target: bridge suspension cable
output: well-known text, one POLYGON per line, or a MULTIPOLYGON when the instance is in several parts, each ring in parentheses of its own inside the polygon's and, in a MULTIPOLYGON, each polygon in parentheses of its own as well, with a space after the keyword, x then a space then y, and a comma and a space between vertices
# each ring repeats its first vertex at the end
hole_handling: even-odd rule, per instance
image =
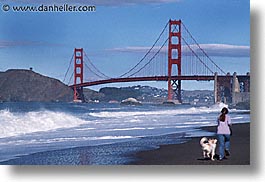
MULTIPOLYGON (((166 39, 163 43, 157 50, 150 58, 151 59, 147 60, 145 64, 137 70, 136 69, 140 64, 141 63, 145 60, 146 60, 148 54, 155 48, 156 48, 155 46, 157 43, 161 38, 166 29, 169 25, 169 21, 165 26, 162 31, 159 35, 155 42, 152 46, 140 61, 132 68, 124 74, 119 77, 122 77, 128 74, 127 78, 134 76, 136 76, 137 73, 138 75, 141 71, 144 72, 144 68, 148 69, 148 67, 149 65, 150 67, 149 69, 158 70, 157 68, 156 68, 159 63, 156 62, 159 62, 161 63, 163 60, 155 60, 155 59, 165 46, 169 39, 168 35, 166 39), (135 70, 133 73, 131 72, 134 70, 135 70), (155 65, 152 65, 153 64, 155 65), (132 74, 129 74, 130 73, 132 74)), ((156 74, 150 75, 145 75, 147 74, 139 75, 143 77, 159 75, 163 75, 163 73, 155 73, 156 74)), ((173 31, 173 32, 176 31, 177 27, 178 26, 174 26, 173 31)), ((159 71, 161 72, 161 71, 163 72, 163 69, 159 69, 159 71)), ((165 69, 164 73, 166 74, 167 71, 165 69)), ((167 62, 168 61, 164 62, 167 63, 167 62)))
POLYGON ((73 54, 70 61, 68 68, 64 76, 63 82, 65 82, 65 80, 67 76, 71 66, 72 66, 73 58, 74 58, 74 54, 73 54))
POLYGON ((88 57, 86 53, 85 52, 84 50, 84 54, 88 61, 88 62, 98 73, 95 72, 90 69, 87 65, 88 64, 84 64, 88 67, 88 69, 98 76, 99 77, 106 79, 112 78, 108 76, 101 72, 92 62, 88 57))
MULTIPOLYGON (((152 50, 160 39, 163 34, 168 26, 169 22, 167 22, 167 23, 160 34, 159 35, 155 42, 154 43, 151 47, 147 52, 137 64, 128 71, 118 77, 123 77, 128 74, 132 71, 144 61, 147 56, 152 50)), ((128 76, 129 77, 132 75, 128 76)))
POLYGON ((128 77, 132 76, 138 73, 144 69, 147 65, 149 65, 160 52, 167 42, 168 40, 167 38, 165 42, 164 40, 164 42, 160 48, 158 50, 146 64, 137 71, 130 75, 128 77))
MULTIPOLYGON (((226 74, 217 64, 213 61, 205 51, 206 50, 202 49, 200 45, 193 36, 187 28, 183 22, 181 23, 185 30, 189 35, 198 47, 202 52, 211 62, 211 63, 215 65, 215 67, 219 69, 220 72, 221 70, 221 73, 226 74)), ((190 45, 189 48, 191 49, 190 45)), ((195 54, 195 53, 193 50, 194 54, 195 54)))
POLYGON ((69 86, 70 84, 70 83, 73 77, 74 73, 74 71, 73 71, 69 79, 68 84, 69 86))
POLYGON ((194 55, 194 56, 198 58, 198 59, 208 70, 209 71, 213 74, 215 73, 206 65, 208 64, 205 64, 205 63, 194 51, 191 47, 186 41, 183 37, 182 39, 188 47, 190 50, 194 55))

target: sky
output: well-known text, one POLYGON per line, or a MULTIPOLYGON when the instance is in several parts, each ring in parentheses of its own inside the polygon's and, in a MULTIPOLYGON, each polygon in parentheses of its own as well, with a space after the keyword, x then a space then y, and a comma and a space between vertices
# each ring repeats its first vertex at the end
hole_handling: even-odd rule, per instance
MULTIPOLYGON (((182 21, 198 42, 218 65, 227 72, 245 74, 250 71, 250 9, 249 0, 135 0, 62 0, 58 1, 48 0, 0 0, 1 7, 0 14, 0 71, 5 71, 8 69, 28 69, 32 67, 34 71, 44 75, 58 79, 62 81, 66 72, 73 53, 74 48, 83 48, 90 59, 97 68, 102 72, 111 77, 117 77, 128 70, 137 63, 148 49, 154 42, 170 18, 171 19, 181 19, 182 21), (49 5, 66 3, 76 5, 92 5, 96 6, 96 12, 13 12, 12 10, 6 11, 2 9, 4 5, 14 6, 21 5, 33 5, 38 6, 44 3, 49 5)), ((213 82, 198 82, 186 81, 182 83, 182 88, 187 90, 206 89, 213 89, 213 82)), ((90 88, 97 90, 102 87, 109 86, 148 85, 163 88, 167 87, 167 82, 139 82, 137 83, 120 83, 96 86, 90 88)))

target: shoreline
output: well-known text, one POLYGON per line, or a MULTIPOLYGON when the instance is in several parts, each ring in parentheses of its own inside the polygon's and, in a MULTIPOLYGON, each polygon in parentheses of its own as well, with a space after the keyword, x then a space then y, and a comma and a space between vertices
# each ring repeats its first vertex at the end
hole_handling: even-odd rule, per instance
MULTIPOLYGON (((250 123, 233 124, 233 135, 231 138, 231 155, 227 160, 219 161, 204 160, 199 142, 202 137, 183 137, 179 138, 179 135, 174 134, 163 136, 163 140, 179 140, 180 143, 176 144, 158 144, 156 148, 143 149, 146 143, 143 141, 138 140, 137 143, 133 142, 125 142, 107 145, 97 146, 87 146, 57 150, 34 153, 27 155, 17 156, 17 158, 1 162, 0 165, 250 165, 250 123)), ((209 127, 203 127, 197 128, 203 131, 208 132, 215 133, 216 128, 214 125, 209 127)), ((216 154, 218 154, 218 145, 216 149, 216 154)), ((154 137, 153 140, 157 140, 154 137)), ((214 138, 214 136, 209 138, 214 138)))
MULTIPOLYGON (((250 123, 241 123, 239 124, 234 124, 232 127, 233 131, 233 135, 231 137, 231 156, 227 157, 228 158, 221 161, 217 160, 213 161, 203 158, 201 148, 199 142, 202 137, 193 137, 188 141, 184 143, 179 144, 161 145, 158 149, 138 152, 132 156, 137 160, 128 164, 129 165, 250 165, 250 123)), ((216 127, 203 127, 200 129, 215 133, 216 127)), ((216 154, 219 154, 218 147, 218 143, 216 149, 216 154)))

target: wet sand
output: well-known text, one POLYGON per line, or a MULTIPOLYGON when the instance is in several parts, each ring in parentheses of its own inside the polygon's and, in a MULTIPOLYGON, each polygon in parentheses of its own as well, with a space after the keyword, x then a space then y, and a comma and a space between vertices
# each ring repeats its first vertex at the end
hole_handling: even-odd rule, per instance
MULTIPOLYGON (((199 142, 201 138, 192 138, 187 142, 182 144, 166 145, 162 145, 159 149, 139 152, 132 155, 136 158, 135 162, 130 163, 130 165, 250 165, 250 123, 244 124, 233 124, 233 134, 231 137, 231 155, 225 159, 221 161, 216 160, 212 161, 208 159, 204 159, 202 155, 202 151, 199 142)), ((216 127, 206 127, 202 129, 209 131, 215 132, 216 127)), ((216 153, 219 154, 218 145, 217 144, 216 153)))

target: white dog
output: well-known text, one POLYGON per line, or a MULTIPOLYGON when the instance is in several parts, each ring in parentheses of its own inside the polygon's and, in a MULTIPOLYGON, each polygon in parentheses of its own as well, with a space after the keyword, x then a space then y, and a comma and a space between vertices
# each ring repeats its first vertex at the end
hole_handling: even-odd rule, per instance
POLYGON ((217 139, 207 139, 206 137, 202 137, 204 138, 201 138, 200 143, 201 146, 203 151, 203 157, 206 158, 206 155, 209 159, 210 157, 213 162, 214 160, 215 152, 217 141, 217 139))

